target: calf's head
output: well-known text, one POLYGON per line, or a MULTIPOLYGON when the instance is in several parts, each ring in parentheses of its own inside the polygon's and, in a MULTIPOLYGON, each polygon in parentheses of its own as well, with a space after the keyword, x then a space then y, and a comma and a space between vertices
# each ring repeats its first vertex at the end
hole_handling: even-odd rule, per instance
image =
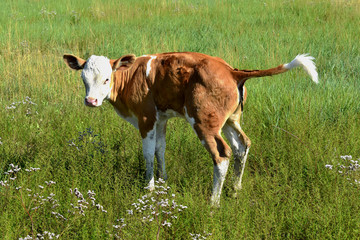
POLYGON ((76 56, 72 55, 65 54, 63 58, 65 62, 71 69, 78 70, 82 70, 81 76, 83 80, 86 90, 86 94, 84 102, 86 106, 95 107, 100 106, 104 99, 109 99, 110 97, 112 85, 111 81, 113 81, 112 75, 114 71, 126 69, 135 61, 135 55, 125 55, 116 60, 110 60, 103 56, 97 56, 93 55, 87 60, 85 60, 76 56))

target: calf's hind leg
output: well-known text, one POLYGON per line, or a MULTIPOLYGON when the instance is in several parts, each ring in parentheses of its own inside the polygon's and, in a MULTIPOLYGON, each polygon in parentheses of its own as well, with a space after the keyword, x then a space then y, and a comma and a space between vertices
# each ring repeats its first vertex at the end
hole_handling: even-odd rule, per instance
POLYGON ((250 139, 246 135, 241 128, 239 122, 239 118, 235 116, 231 116, 227 121, 222 130, 224 134, 229 141, 234 155, 234 162, 235 160, 234 167, 235 179, 234 188, 236 192, 234 196, 237 196, 237 192, 242 188, 241 184, 247 158, 251 143, 250 139))
POLYGON ((214 170, 213 171, 213 187, 211 199, 211 204, 216 207, 220 206, 220 200, 223 184, 228 170, 230 155, 231 157, 231 150, 220 134, 213 136, 205 136, 204 140, 204 144, 206 148, 212 156, 214 170))
POLYGON ((224 181, 226 176, 229 164, 229 159, 231 155, 231 148, 227 144, 220 134, 220 129, 216 130, 212 129, 210 130, 205 128, 199 124, 195 124, 194 128, 197 134, 201 141, 212 157, 214 167, 213 178, 213 187, 211 199, 211 204, 216 207, 220 206, 220 198, 224 181), (217 131, 218 133, 213 134, 217 131))

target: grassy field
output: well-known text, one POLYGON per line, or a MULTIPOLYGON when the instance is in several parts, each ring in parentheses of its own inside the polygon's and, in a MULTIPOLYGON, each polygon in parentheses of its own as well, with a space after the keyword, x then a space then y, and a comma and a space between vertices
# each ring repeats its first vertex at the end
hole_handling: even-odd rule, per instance
POLYGON ((20 0, 1 2, 0 15, 0 239, 11 239, 41 236, 48 240, 53 235, 63 239, 186 239, 306 239, 360 239, 360 176, 356 160, 360 157, 360 42, 360 4, 356 1, 327 0, 321 1, 300 0, 260 1, 241 0, 209 1, 154 0, 118 1, 109 0, 93 1, 71 1, 20 0), (220 209, 211 209, 209 205, 212 183, 212 161, 188 124, 183 119, 173 119, 168 123, 166 160, 169 179, 165 184, 158 182, 159 189, 166 188, 166 194, 145 196, 145 166, 141 148, 141 139, 136 129, 118 117, 109 103, 95 109, 85 107, 83 101, 85 90, 79 73, 68 69, 61 58, 64 53, 71 53, 86 58, 93 54, 116 58, 129 53, 140 55, 169 51, 194 51, 222 57, 234 67, 242 69, 270 68, 290 61, 299 53, 309 53, 315 57, 321 83, 315 85, 303 71, 297 70, 271 78, 255 79, 247 81, 248 97, 241 125, 253 142, 243 180, 243 190, 238 198, 232 198, 232 168, 227 175, 220 209), (144 206, 147 201, 161 202, 155 210, 144 206))

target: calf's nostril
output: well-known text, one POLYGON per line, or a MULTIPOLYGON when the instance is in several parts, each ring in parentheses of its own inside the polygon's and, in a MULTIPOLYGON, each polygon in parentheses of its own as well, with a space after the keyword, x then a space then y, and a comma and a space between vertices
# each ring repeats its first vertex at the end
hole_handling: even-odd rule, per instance
POLYGON ((88 105, 96 105, 97 103, 97 99, 89 97, 87 98, 85 98, 85 103, 88 105))

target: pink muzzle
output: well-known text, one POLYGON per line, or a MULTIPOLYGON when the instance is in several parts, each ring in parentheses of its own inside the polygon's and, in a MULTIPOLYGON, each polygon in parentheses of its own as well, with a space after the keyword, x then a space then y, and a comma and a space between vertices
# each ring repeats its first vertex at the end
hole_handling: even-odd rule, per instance
POLYGON ((98 102, 97 99, 91 97, 87 97, 86 99, 85 97, 85 105, 91 107, 96 107, 98 102))

